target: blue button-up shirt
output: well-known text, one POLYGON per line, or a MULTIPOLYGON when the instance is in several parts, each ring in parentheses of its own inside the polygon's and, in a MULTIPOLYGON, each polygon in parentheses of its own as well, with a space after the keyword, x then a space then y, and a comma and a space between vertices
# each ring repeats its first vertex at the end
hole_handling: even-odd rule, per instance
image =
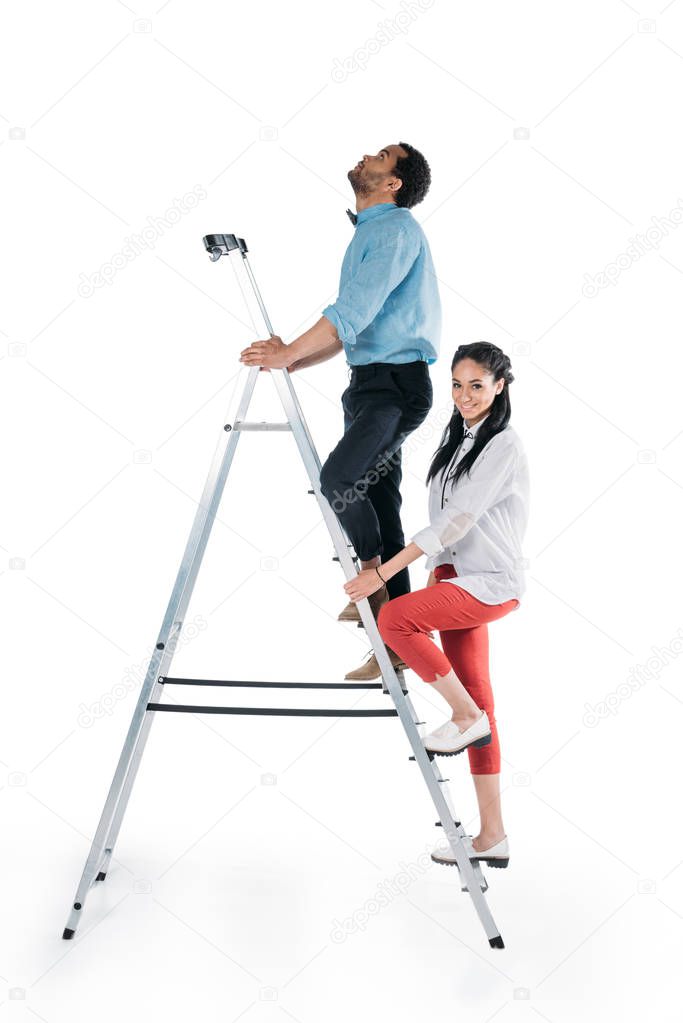
POLYGON ((441 305, 429 246, 423 231, 409 209, 387 202, 374 205, 358 212, 354 236, 346 251, 341 268, 339 295, 336 301, 321 312, 335 326, 350 365, 362 365, 378 362, 405 363, 420 360, 432 364, 438 358, 441 328, 441 305))

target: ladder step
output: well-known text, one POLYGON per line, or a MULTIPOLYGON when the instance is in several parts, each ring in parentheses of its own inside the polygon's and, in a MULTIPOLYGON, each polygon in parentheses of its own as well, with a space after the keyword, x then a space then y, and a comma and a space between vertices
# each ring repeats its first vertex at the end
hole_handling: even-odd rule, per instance
POLYGON ((249 431, 291 431, 292 428, 289 422, 284 423, 256 422, 238 421, 232 424, 232 429, 240 432, 249 431))
MULTIPOLYGON (((358 557, 355 553, 351 556, 354 563, 358 563, 358 557)), ((339 562, 340 560, 339 556, 335 554, 332 558, 333 561, 339 562)), ((347 547, 353 549, 353 543, 347 543, 347 547)), ((359 622, 360 626, 362 627, 362 622, 359 622)), ((313 491, 309 491, 309 493, 313 493, 313 491)))
POLYGON ((366 682, 306 683, 270 681, 221 680, 214 680, 159 676, 158 681, 163 684, 240 687, 290 688, 307 689, 382 689, 382 682, 366 682))
POLYGON ((394 709, 328 709, 292 708, 236 707, 212 706, 150 703, 145 707, 149 711, 157 711, 181 713, 207 713, 249 715, 310 716, 351 717, 382 717, 397 716, 398 712, 394 709))

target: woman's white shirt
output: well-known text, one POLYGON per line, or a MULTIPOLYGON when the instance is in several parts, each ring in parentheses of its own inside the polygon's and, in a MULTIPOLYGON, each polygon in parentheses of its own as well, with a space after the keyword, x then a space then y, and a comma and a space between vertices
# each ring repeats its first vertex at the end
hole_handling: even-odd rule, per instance
POLYGON ((426 566, 430 571, 442 564, 453 564, 458 578, 443 580, 460 586, 484 603, 498 604, 514 598, 520 600, 526 588, 522 544, 529 515, 529 476, 527 459, 520 438, 510 425, 493 437, 479 454, 469 473, 465 472, 454 485, 449 477, 458 463, 472 447, 477 433, 488 416, 468 429, 449 466, 430 481, 429 504, 430 525, 410 538, 429 556, 426 566))

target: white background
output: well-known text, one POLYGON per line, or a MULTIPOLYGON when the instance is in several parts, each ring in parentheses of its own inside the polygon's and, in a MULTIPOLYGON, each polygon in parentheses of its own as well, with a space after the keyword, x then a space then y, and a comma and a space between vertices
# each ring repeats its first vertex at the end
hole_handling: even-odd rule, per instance
MULTIPOLYGON (((682 427, 680 403, 683 230, 673 223, 632 259, 628 242, 683 205, 679 102, 683 85, 683 2, 575 2, 344 3, 79 2, 7 4, 0 46, 2 215, 0 377, 3 441, 0 580, 5 656, 0 755, 0 810, 4 824, 0 1012, 7 1021, 150 1018, 234 1021, 459 1018, 476 1023, 615 1018, 675 1020, 683 917, 683 838, 680 819, 682 427), (507 947, 492 951, 455 871, 429 864, 436 815, 397 721, 157 715, 107 881, 91 891, 76 938, 67 945, 61 935, 164 612, 216 442, 246 378, 236 358, 254 335, 228 261, 211 264, 201 244, 206 232, 243 234, 276 331, 292 341, 336 295, 340 261, 350 237, 348 169, 365 153, 403 139, 424 151, 433 169, 433 189, 415 212, 430 239, 445 312, 441 357, 431 368, 435 394, 429 429, 405 446, 404 515, 406 534, 427 524, 424 476, 450 405, 450 359, 457 345, 481 338, 501 345, 513 361, 512 420, 528 451, 532 477, 527 593, 520 611, 491 626, 491 666, 503 755, 504 819, 512 850, 508 871, 489 871, 489 902, 507 947), (149 226, 150 245, 89 295, 83 285, 149 226), (206 196, 164 228, 158 222, 196 187, 206 196), (584 287, 612 264, 612 284, 584 287)), ((196 627, 174 660, 174 673, 203 677, 338 681, 368 650, 362 630, 337 623, 344 581, 290 435, 243 436, 186 621, 196 627)), ((293 378, 322 459, 340 437, 347 368, 342 357, 293 378)), ((445 762, 455 804, 470 833, 478 824, 466 756, 445 762)), ((245 691, 234 700, 351 707, 357 695, 245 691)), ((446 705, 408 672, 415 705, 431 727, 444 720, 446 705)), ((252 418, 282 419, 271 379, 261 374, 252 418)), ((413 589, 427 580, 422 562, 413 564, 413 589)), ((387 705, 371 692, 358 705, 387 705)))

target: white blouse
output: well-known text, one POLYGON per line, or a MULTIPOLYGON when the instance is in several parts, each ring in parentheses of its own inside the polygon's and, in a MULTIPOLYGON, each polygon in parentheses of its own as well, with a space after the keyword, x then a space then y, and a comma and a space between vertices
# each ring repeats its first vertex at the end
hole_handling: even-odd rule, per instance
POLYGON ((480 453, 468 474, 464 473, 455 485, 447 477, 472 446, 484 419, 468 429, 449 466, 430 481, 429 504, 430 525, 409 538, 429 556, 426 566, 430 571, 442 564, 453 564, 458 578, 443 580, 458 585, 486 604, 498 604, 514 598, 520 600, 526 588, 522 544, 527 525, 529 508, 529 476, 527 460, 520 438, 510 425, 493 437, 480 453))

